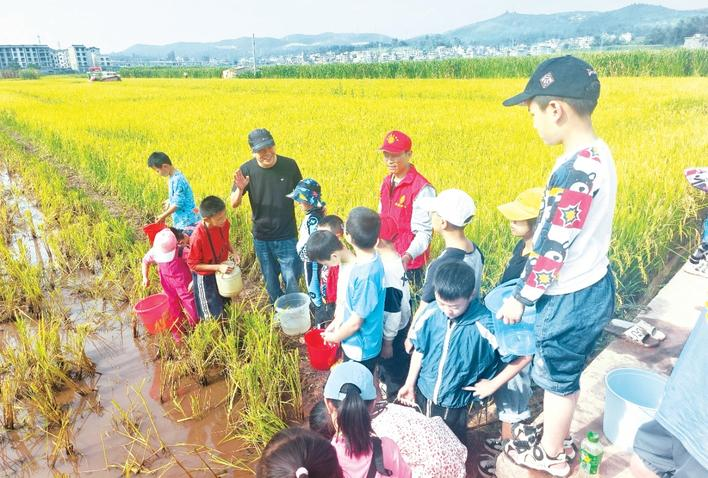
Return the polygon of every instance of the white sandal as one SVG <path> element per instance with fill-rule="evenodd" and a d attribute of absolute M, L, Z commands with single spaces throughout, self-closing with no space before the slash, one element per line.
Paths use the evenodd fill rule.
<path fill-rule="evenodd" d="M 525 441 L 532 445 L 540 441 L 543 433 L 543 422 L 535 426 L 522 423 L 512 425 L 512 430 L 513 440 Z M 577 456 L 577 448 L 571 434 L 563 440 L 563 448 L 568 461 L 570 462 Z"/>
<path fill-rule="evenodd" d="M 546 472 L 555 477 L 564 478 L 570 474 L 571 468 L 567 460 L 567 455 L 563 452 L 559 453 L 556 457 L 550 457 L 545 451 L 540 442 L 531 446 L 528 442 L 518 441 L 510 441 L 505 444 L 504 450 L 507 455 L 516 464 L 527 468 Z M 514 453 L 513 456 L 510 452 Z"/>

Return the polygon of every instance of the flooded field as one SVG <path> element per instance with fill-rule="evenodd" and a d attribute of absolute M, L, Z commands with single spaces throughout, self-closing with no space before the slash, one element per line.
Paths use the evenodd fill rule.
<path fill-rule="evenodd" d="M 79 253 L 79 243 L 100 241 L 86 230 L 84 237 L 74 237 L 74 250 L 57 236 L 56 210 L 47 219 L 40 203 L 31 196 L 33 188 L 18 172 L 9 170 L 7 160 L 0 171 L 2 254 L 2 321 L 0 325 L 0 402 L 5 433 L 0 436 L 0 476 L 126 476 L 145 472 L 162 476 L 252 476 L 250 468 L 267 433 L 301 417 L 299 373 L 299 354 L 296 347 L 288 352 L 268 316 L 254 306 L 263 300 L 254 288 L 244 291 L 249 309 L 236 307 L 227 323 L 205 322 L 177 345 L 169 334 L 151 336 L 135 321 L 129 304 L 143 292 L 131 286 L 133 278 L 123 270 L 117 283 L 110 255 Z M 262 383 L 264 367 L 274 372 L 267 379 L 271 389 Z M 114 244 L 113 256 L 120 255 L 120 247 Z M 147 243 L 135 247 L 137 251 L 147 248 Z M 79 215 L 68 220 L 81 222 Z M 275 361 L 268 354 L 279 354 Z"/>

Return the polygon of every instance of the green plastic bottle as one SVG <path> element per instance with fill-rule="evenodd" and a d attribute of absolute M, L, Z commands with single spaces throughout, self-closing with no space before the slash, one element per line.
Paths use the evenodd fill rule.
<path fill-rule="evenodd" d="M 599 476 L 600 463 L 602 459 L 603 451 L 603 447 L 599 440 L 599 436 L 597 433 L 590 431 L 582 442 L 581 444 L 580 457 L 580 467 L 585 477 L 595 477 Z"/>

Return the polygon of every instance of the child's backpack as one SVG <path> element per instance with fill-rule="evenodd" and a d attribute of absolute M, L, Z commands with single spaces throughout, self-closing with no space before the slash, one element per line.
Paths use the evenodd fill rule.
<path fill-rule="evenodd" d="M 392 476 L 392 471 L 385 468 L 384 464 L 381 438 L 373 436 L 375 437 L 371 437 L 372 447 L 372 460 L 366 478 L 375 478 L 377 471 L 380 475 L 387 476 Z"/>

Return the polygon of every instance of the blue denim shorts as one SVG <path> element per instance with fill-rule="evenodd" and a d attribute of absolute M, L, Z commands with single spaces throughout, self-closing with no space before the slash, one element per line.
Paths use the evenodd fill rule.
<path fill-rule="evenodd" d="M 615 300 L 615 287 L 613 275 L 609 269 L 607 274 L 593 285 L 572 293 L 560 295 L 544 295 L 536 304 L 537 317 L 535 326 L 537 350 L 533 360 L 531 375 L 533 381 L 545 390 L 560 395 L 569 395 L 579 390 L 580 376 L 586 365 L 587 358 L 591 353 L 604 327 L 613 316 Z"/>

